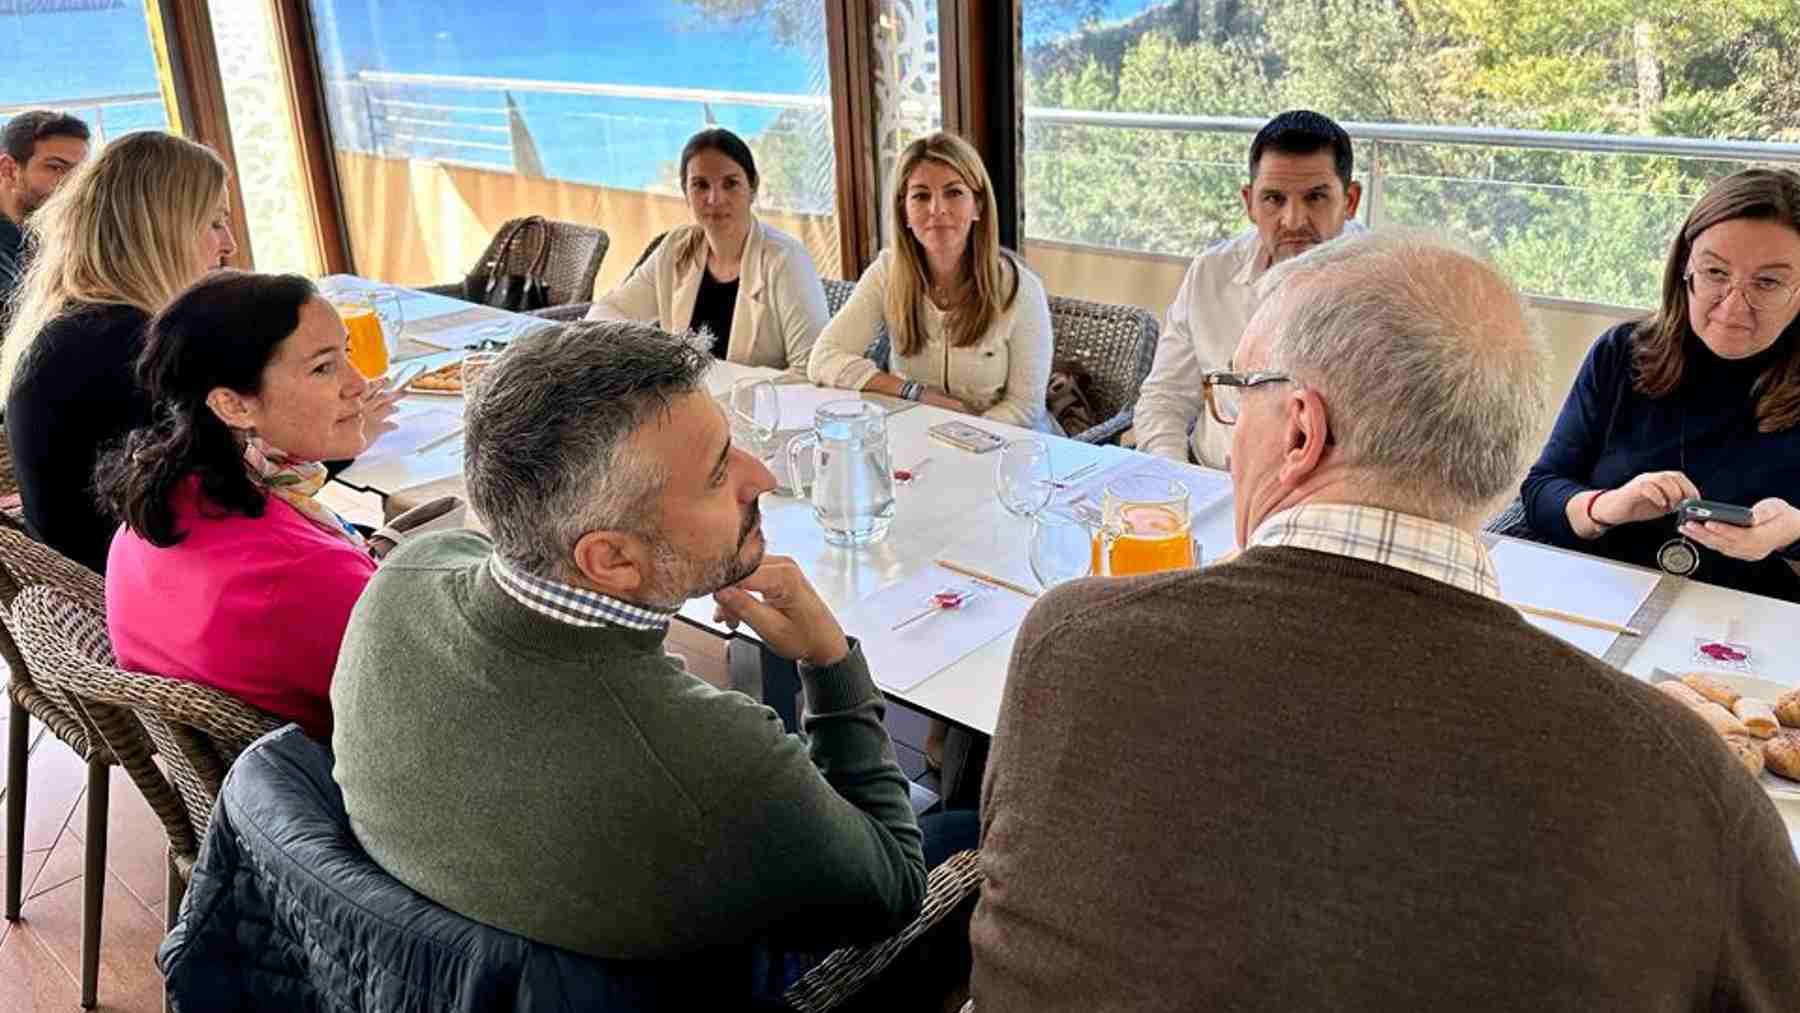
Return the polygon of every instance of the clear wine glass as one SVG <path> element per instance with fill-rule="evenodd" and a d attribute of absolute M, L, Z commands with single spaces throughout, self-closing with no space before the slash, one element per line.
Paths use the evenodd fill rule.
<path fill-rule="evenodd" d="M 766 447 L 779 429 L 780 419 L 778 393 L 774 384 L 767 379 L 746 377 L 738 379 L 732 386 L 730 398 L 732 413 L 736 420 L 756 441 L 759 453 Z"/>
<path fill-rule="evenodd" d="M 999 453 L 996 468 L 996 490 L 1002 506 L 1016 516 L 1033 517 L 1047 506 L 1054 492 L 1049 447 L 1044 440 L 1032 437 L 1013 440 L 1004 445 Z"/>
<path fill-rule="evenodd" d="M 1033 520 L 1033 528 L 1029 549 L 1029 562 L 1034 575 L 1044 588 L 1048 589 L 1066 581 L 1090 575 L 1094 556 L 1094 535 L 1088 524 L 1058 510 L 1041 511 Z"/>

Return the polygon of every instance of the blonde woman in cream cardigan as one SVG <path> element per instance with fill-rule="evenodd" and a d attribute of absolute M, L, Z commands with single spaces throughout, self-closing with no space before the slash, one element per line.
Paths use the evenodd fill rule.
<path fill-rule="evenodd" d="M 863 275 L 849 301 L 825 329 L 813 351 L 806 371 L 814 384 L 893 395 L 1044 432 L 1056 432 L 1045 404 L 1053 347 L 1047 299 L 1041 283 L 1016 257 L 1000 249 L 990 179 L 976 151 L 960 137 L 939 131 L 913 142 L 901 156 L 892 201 L 895 240 Z M 889 371 L 884 371 L 861 354 L 885 323 L 892 340 Z"/>
<path fill-rule="evenodd" d="M 685 145 L 680 159 L 680 179 L 697 224 L 674 229 L 622 283 L 592 306 L 587 318 L 654 321 L 667 332 L 704 331 L 712 337 L 714 357 L 738 363 L 804 372 L 812 348 L 828 318 L 823 288 L 812 260 L 800 241 L 756 220 L 750 210 L 759 180 L 751 151 L 738 136 L 720 127 L 696 133 Z"/>

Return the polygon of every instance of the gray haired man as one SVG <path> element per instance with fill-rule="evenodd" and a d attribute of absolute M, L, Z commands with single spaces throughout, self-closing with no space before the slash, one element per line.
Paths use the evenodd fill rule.
<path fill-rule="evenodd" d="M 744 954 L 753 942 L 809 949 L 886 936 L 920 909 L 927 868 L 907 786 L 883 726 L 883 703 L 862 657 L 791 558 L 765 557 L 757 499 L 775 483 L 759 459 L 733 446 L 726 418 L 702 382 L 711 359 L 694 345 L 645 324 L 612 322 L 553 326 L 516 342 L 490 371 L 468 415 L 465 465 L 470 501 L 493 534 L 444 533 L 405 544 L 387 559 L 354 611 L 333 683 L 335 773 L 360 842 L 387 871 L 441 905 L 488 924 L 591 956 L 647 961 L 718 952 Z M 800 662 L 809 739 L 788 735 L 770 709 L 696 679 L 663 646 L 668 623 L 684 600 L 711 592 L 728 618 L 748 624 L 774 652 Z M 711 984 L 744 995 L 753 984 L 719 964 Z M 778 989 L 801 965 L 785 958 L 760 984 Z"/>
<path fill-rule="evenodd" d="M 1228 368 L 1207 373 L 1205 393 L 1214 422 L 1230 428 L 1239 558 L 1201 570 L 1067 585 L 1043 596 L 1021 629 L 983 790 L 983 892 L 972 927 L 974 999 L 982 1012 L 1081 1010 L 1800 1009 L 1800 867 L 1772 803 L 1705 724 L 1666 696 L 1531 627 L 1500 599 L 1494 568 L 1475 531 L 1494 500 L 1514 485 L 1545 414 L 1544 347 L 1516 290 L 1486 262 L 1422 238 L 1391 233 L 1340 239 L 1276 267 Z"/>

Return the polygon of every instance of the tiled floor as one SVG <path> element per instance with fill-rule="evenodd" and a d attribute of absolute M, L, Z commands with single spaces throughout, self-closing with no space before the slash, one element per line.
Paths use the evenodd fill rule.
<path fill-rule="evenodd" d="M 33 720 L 27 792 L 23 903 L 19 922 L 0 921 L 0 1013 L 24 1011 L 78 1011 L 84 852 L 86 768 L 78 755 Z M 107 871 L 98 990 L 99 1009 L 153 1012 L 161 1009 L 161 979 L 152 959 L 162 936 L 165 838 L 160 823 L 123 772 L 115 768 L 109 790 Z M 0 709 L 0 740 L 8 730 L 6 712 Z"/>

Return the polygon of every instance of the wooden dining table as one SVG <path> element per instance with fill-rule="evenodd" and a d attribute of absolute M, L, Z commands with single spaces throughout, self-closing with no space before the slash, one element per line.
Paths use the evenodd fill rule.
<path fill-rule="evenodd" d="M 1205 561 L 1236 550 L 1229 476 L 1186 465 L 1158 462 L 1121 447 L 1091 445 L 910 403 L 885 418 L 892 466 L 917 474 L 896 488 L 896 515 L 884 540 L 852 549 L 828 544 L 809 501 L 773 492 L 760 502 L 768 551 L 795 558 L 832 609 L 864 644 L 873 675 L 891 698 L 979 733 L 992 734 L 997 722 L 1017 623 L 996 628 L 1031 605 L 1027 592 L 1041 587 L 1027 559 L 1034 521 L 1004 509 L 996 494 L 996 454 L 971 453 L 940 442 L 928 432 L 934 424 L 961 418 L 1008 439 L 1041 437 L 1048 446 L 1053 476 L 1084 475 L 1081 482 L 1152 466 L 1194 488 L 1192 531 Z M 1507 596 L 1533 600 L 1532 588 L 1507 585 L 1508 570 L 1575 586 L 1656 586 L 1656 591 L 1628 622 L 1641 636 L 1615 636 L 1541 621 L 1547 632 L 1583 643 L 1625 672 L 1646 681 L 1656 669 L 1680 672 L 1696 669 L 1695 639 L 1731 636 L 1754 647 L 1755 676 L 1780 686 L 1800 686 L 1800 654 L 1791 631 L 1800 628 L 1800 605 L 1626 566 L 1603 558 L 1488 535 Z M 461 488 L 459 441 L 419 454 L 366 456 L 338 479 L 387 496 L 398 506 Z M 943 559 L 998 579 L 999 584 L 976 582 L 989 606 L 1007 615 L 979 613 L 987 625 L 970 636 L 961 616 L 918 622 L 938 644 L 904 640 L 888 627 L 911 614 L 901 590 L 968 584 L 968 578 L 938 565 Z M 678 617 L 690 629 L 722 640 L 755 638 L 748 628 L 729 629 L 715 619 L 711 598 L 698 598 L 684 606 Z M 792 378 L 773 370 L 717 361 L 707 375 L 707 387 L 723 400 L 738 380 L 760 378 L 792 385 Z M 460 415 L 460 400 L 410 398 L 399 417 L 403 435 L 416 418 L 442 425 L 445 415 Z M 857 398 L 856 392 L 821 393 L 799 385 L 783 401 L 804 408 L 831 397 Z M 1774 799 L 1791 830 L 1800 835 L 1799 784 L 1790 797 Z M 809 424 L 809 418 L 782 418 L 775 444 Z M 453 353 L 438 353 L 426 361 L 454 361 Z M 892 399 L 873 398 L 891 409 Z"/>

